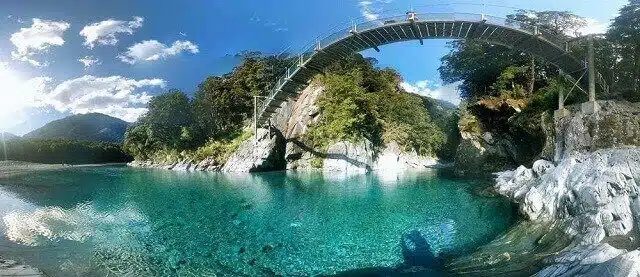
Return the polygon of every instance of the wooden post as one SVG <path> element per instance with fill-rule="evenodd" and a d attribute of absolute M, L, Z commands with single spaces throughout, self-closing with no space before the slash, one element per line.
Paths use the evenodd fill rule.
<path fill-rule="evenodd" d="M 594 44 L 594 40 L 593 35 L 589 35 L 588 38 L 588 71 L 589 93 L 589 102 L 593 102 L 596 100 L 595 93 L 595 75 L 596 75 L 595 71 Z"/>
<path fill-rule="evenodd" d="M 254 119 L 253 117 L 254 121 L 254 147 L 257 143 L 257 109 L 258 111 L 257 104 L 257 97 L 259 96 L 254 96 Z"/>
<path fill-rule="evenodd" d="M 564 108 L 564 93 L 562 89 L 560 91 L 559 89 L 558 102 L 558 110 L 563 110 Z"/>

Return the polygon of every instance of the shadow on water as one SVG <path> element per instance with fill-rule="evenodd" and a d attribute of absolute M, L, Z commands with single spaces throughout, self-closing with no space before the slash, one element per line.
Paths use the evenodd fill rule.
<path fill-rule="evenodd" d="M 419 230 L 413 230 L 408 233 L 403 235 L 400 239 L 400 245 L 404 262 L 393 267 L 379 267 L 363 268 L 341 272 L 332 276 L 424 276 L 448 276 L 443 267 L 447 258 L 454 255 L 452 252 L 437 255 L 427 240 Z"/>

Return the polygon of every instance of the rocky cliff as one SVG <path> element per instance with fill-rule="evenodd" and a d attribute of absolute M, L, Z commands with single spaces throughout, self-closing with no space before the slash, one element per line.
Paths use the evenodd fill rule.
<path fill-rule="evenodd" d="M 326 172 L 341 172 L 347 174 L 361 173 L 379 169 L 392 170 L 405 170 L 411 168 L 425 168 L 435 166 L 438 162 L 437 158 L 420 156 L 416 152 L 405 151 L 393 143 L 389 143 L 378 153 L 367 140 L 357 143 L 346 141 L 337 142 L 329 146 L 326 150 L 315 149 L 303 138 L 311 125 L 319 120 L 320 112 L 316 102 L 324 90 L 322 85 L 313 82 L 302 91 L 297 98 L 284 104 L 275 114 L 272 123 L 277 129 L 281 130 L 286 142 L 284 154 L 287 169 L 294 170 L 304 170 L 321 169 Z"/>
<path fill-rule="evenodd" d="M 640 111 L 640 103 L 632 103 L 624 101 L 597 101 L 600 108 L 598 113 L 591 115 L 585 114 L 580 110 L 580 106 L 576 105 L 567 107 L 568 115 L 557 118 L 555 134 L 555 139 L 556 143 L 554 159 L 557 162 L 569 156 L 574 153 L 583 153 L 600 149 L 624 146 L 640 146 Z"/>
<path fill-rule="evenodd" d="M 640 121 L 638 105 L 624 102 L 600 101 L 600 112 L 593 114 L 583 113 L 579 106 L 568 107 L 568 113 L 558 113 L 555 126 L 555 161 L 538 160 L 529 168 L 523 166 L 496 174 L 495 188 L 498 193 L 513 201 L 526 220 L 503 237 L 497 239 L 476 253 L 456 261 L 453 267 L 457 270 L 488 270 L 484 266 L 491 264 L 491 272 L 516 272 L 525 268 L 538 268 L 536 276 L 640 276 L 640 254 L 638 237 L 640 233 L 640 146 Z"/>
<path fill-rule="evenodd" d="M 272 130 L 258 129 L 258 142 L 254 143 L 253 137 L 243 141 L 228 161 L 216 161 L 210 158 L 200 161 L 196 161 L 187 159 L 167 164 L 144 161 L 133 161 L 129 166 L 151 168 L 160 168 L 178 171 L 207 171 L 246 172 L 280 170 L 321 170 L 327 172 L 341 172 L 347 174 L 361 173 L 381 169 L 395 171 L 410 169 L 422 169 L 438 165 L 438 159 L 434 157 L 419 156 L 415 151 L 406 151 L 393 142 L 386 145 L 381 149 L 374 149 L 369 141 L 354 142 L 342 141 L 329 145 L 327 149 L 316 149 L 304 138 L 311 125 L 318 121 L 321 115 L 316 103 L 324 91 L 324 87 L 318 83 L 312 82 L 293 99 L 282 104 L 271 119 Z"/>
<path fill-rule="evenodd" d="M 284 138 L 280 132 L 275 128 L 270 129 L 258 129 L 256 139 L 254 138 L 244 141 L 222 168 L 222 172 L 251 172 L 285 170 L 284 151 Z"/>
<path fill-rule="evenodd" d="M 587 153 L 575 153 L 566 157 L 556 166 L 551 162 L 543 160 L 536 161 L 531 169 L 522 166 L 515 170 L 500 173 L 497 178 L 496 188 L 498 192 L 518 204 L 519 210 L 528 220 L 542 224 L 553 224 L 572 242 L 556 255 L 551 255 L 541 261 L 544 268 L 537 275 L 542 276 L 572 276 L 579 272 L 589 276 L 638 276 L 636 275 L 617 275 L 623 273 L 640 273 L 640 252 L 637 241 L 640 224 L 640 200 L 638 196 L 640 177 L 640 148 L 634 148 L 609 148 Z"/>

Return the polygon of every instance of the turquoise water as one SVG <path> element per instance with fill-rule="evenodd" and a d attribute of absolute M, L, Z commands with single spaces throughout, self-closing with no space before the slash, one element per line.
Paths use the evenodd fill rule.
<path fill-rule="evenodd" d="M 274 173 L 252 174 L 188 173 L 115 167 L 98 167 L 36 172 L 0 179 L 0 214 L 3 218 L 0 254 L 39 267 L 51 276 L 97 275 L 158 276 L 205 276 L 276 275 L 299 276 L 346 273 L 361 269 L 397 267 L 421 260 L 408 254 L 407 249 L 438 257 L 454 252 L 463 253 L 503 232 L 514 221 L 510 205 L 500 198 L 481 195 L 473 192 L 487 182 L 475 180 L 457 180 L 445 177 L 435 170 L 425 172 L 386 176 L 372 174 L 352 177 L 326 176 L 320 173 Z"/>

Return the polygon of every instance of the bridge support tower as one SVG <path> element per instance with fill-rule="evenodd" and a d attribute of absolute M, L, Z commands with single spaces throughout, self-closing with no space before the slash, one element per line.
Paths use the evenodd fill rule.
<path fill-rule="evenodd" d="M 596 82 L 595 80 L 596 76 L 595 65 L 594 36 L 589 34 L 588 39 L 588 59 L 587 63 L 588 69 L 588 85 L 589 83 L 588 91 L 589 101 L 582 104 L 581 107 L 583 114 L 591 114 L 595 113 L 600 109 L 596 101 Z"/>

